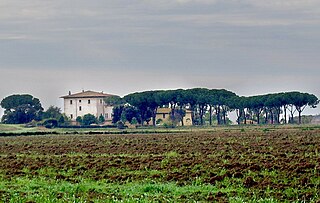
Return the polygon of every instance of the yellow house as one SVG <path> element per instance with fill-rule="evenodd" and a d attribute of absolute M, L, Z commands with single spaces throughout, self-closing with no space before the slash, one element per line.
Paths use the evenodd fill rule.
<path fill-rule="evenodd" d="M 253 120 L 247 119 L 246 122 L 244 121 L 241 122 L 241 124 L 254 125 L 258 124 L 257 123 L 257 122 Z"/>
<path fill-rule="evenodd" d="M 170 118 L 171 112 L 171 108 L 158 108 L 157 110 L 156 117 L 155 119 L 157 124 L 161 124 L 168 123 L 172 122 Z M 185 126 L 191 126 L 192 124 L 192 111 L 190 110 L 186 110 L 186 114 L 183 118 L 183 123 Z M 182 123 L 180 122 L 179 122 L 178 126 L 182 126 Z"/>

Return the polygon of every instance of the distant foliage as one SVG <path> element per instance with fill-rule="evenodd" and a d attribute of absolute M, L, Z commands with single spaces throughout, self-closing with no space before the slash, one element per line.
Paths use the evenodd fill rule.
<path fill-rule="evenodd" d="M 123 121 L 118 121 L 117 124 L 117 128 L 120 129 L 125 129 L 125 126 Z"/>
<path fill-rule="evenodd" d="M 77 123 L 82 124 L 83 120 L 81 116 L 78 116 L 76 119 L 76 121 Z"/>
<path fill-rule="evenodd" d="M 97 124 L 97 119 L 94 115 L 90 114 L 87 114 L 83 116 L 82 120 L 82 124 L 85 125 Z"/>
<path fill-rule="evenodd" d="M 1 101 L 1 107 L 5 109 L 4 114 L 1 120 L 2 120 L 3 123 L 12 124 L 17 124 L 28 123 L 32 121 L 33 120 L 41 120 L 41 114 L 43 110 L 39 99 L 27 94 L 22 94 L 24 95 L 12 95 L 5 98 Z"/>
<path fill-rule="evenodd" d="M 133 117 L 130 123 L 133 125 L 134 125 L 138 124 L 138 120 L 134 117 Z"/>
<path fill-rule="evenodd" d="M 43 118 L 41 119 L 47 119 L 51 118 L 58 119 L 62 116 L 61 109 L 59 107 L 51 106 L 47 109 L 47 110 L 43 112 L 41 117 Z"/>
<path fill-rule="evenodd" d="M 148 124 L 156 125 L 157 110 L 162 107 L 170 108 L 170 119 L 174 125 L 180 123 L 184 125 L 183 121 L 187 110 L 192 113 L 191 117 L 193 125 L 204 125 L 209 124 L 226 125 L 230 124 L 230 120 L 227 115 L 232 111 L 236 112 L 238 125 L 249 123 L 261 124 L 302 123 L 302 113 L 306 107 L 315 108 L 319 102 L 318 98 L 313 94 L 297 92 L 290 92 L 241 97 L 230 91 L 223 89 L 191 88 L 193 89 L 161 90 L 138 92 L 126 95 L 122 98 L 118 96 L 111 96 L 105 99 L 106 104 L 114 107 L 113 110 L 112 121 L 115 125 L 118 121 L 127 122 L 136 122 L 142 125 Z M 33 120 L 38 121 L 48 119 L 56 119 L 59 125 L 65 124 L 69 122 L 68 118 L 61 113 L 61 109 L 57 107 L 51 106 L 44 112 L 39 100 L 30 95 L 12 95 L 5 98 L 1 101 L 1 107 L 5 109 L 4 115 L 1 119 L 3 123 L 19 124 L 20 123 L 28 123 Z M 97 119 L 92 114 L 88 114 L 83 117 L 79 117 L 75 120 L 82 125 L 88 125 L 105 122 L 104 117 L 102 115 Z M 293 119 L 296 114 L 298 114 L 298 120 Z"/>
<path fill-rule="evenodd" d="M 194 89 L 161 90 L 138 92 L 126 95 L 123 99 L 133 108 L 137 109 L 139 116 L 139 120 L 142 125 L 152 120 L 152 124 L 156 126 L 156 116 L 158 108 L 163 107 L 171 108 L 171 120 L 176 122 L 179 121 L 183 123 L 184 111 L 187 109 L 192 111 L 192 123 L 195 125 L 205 125 L 205 119 L 209 119 L 209 124 L 212 125 L 214 120 L 219 125 L 224 125 L 231 124 L 227 114 L 232 111 L 236 111 L 238 124 L 247 123 L 246 120 L 251 120 L 258 124 L 264 123 L 277 124 L 284 123 L 293 122 L 293 117 L 296 112 L 298 113 L 298 123 L 301 123 L 301 114 L 307 106 L 315 108 L 319 101 L 315 95 L 307 93 L 295 92 L 291 92 L 271 94 L 246 97 L 241 97 L 230 91 L 222 89 L 192 88 Z M 124 107 L 122 106 L 114 111 L 116 121 L 120 120 L 122 112 Z M 280 120 L 280 114 L 283 114 L 284 119 Z M 290 117 L 286 114 L 290 112 Z M 208 113 L 208 117 L 204 116 Z"/>
<path fill-rule="evenodd" d="M 55 119 L 48 119 L 43 122 L 43 126 L 45 126 L 47 128 L 55 128 L 59 126 L 57 125 L 59 125 L 57 120 Z"/>
<path fill-rule="evenodd" d="M 99 117 L 98 121 L 100 122 L 98 123 L 104 123 L 105 121 L 105 119 L 103 115 L 101 114 Z"/>

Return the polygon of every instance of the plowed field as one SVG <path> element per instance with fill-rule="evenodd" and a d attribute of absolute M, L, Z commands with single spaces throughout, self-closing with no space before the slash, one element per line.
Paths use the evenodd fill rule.
<path fill-rule="evenodd" d="M 295 128 L 287 129 L 267 129 L 253 128 L 243 129 L 201 131 L 178 133 L 162 134 L 88 135 L 63 135 L 4 137 L 0 137 L 0 201 L 10 202 L 103 202 L 107 201 L 114 202 L 120 201 L 129 202 L 188 202 L 197 201 L 210 202 L 214 201 L 221 202 L 263 201 L 268 202 L 299 201 L 320 202 L 320 129 L 310 129 Z"/>

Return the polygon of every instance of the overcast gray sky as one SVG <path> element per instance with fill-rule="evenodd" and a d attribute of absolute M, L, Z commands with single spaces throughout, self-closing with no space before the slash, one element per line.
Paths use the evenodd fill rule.
<path fill-rule="evenodd" d="M 55 105 L 62 107 L 62 101 L 59 97 L 68 93 L 68 91 L 77 92 L 83 89 L 101 91 L 122 96 L 131 92 L 155 89 L 169 89 L 199 87 L 224 88 L 241 95 L 252 95 L 295 90 L 312 93 L 320 97 L 319 74 L 320 57 L 318 56 L 320 48 L 320 0 L 137 0 L 56 0 L 52 1 L 36 0 L 0 0 L 0 68 L 1 72 L 0 87 L 0 98 L 16 93 L 28 93 L 39 98 L 44 106 Z M 312 113 L 320 114 L 318 108 Z"/>

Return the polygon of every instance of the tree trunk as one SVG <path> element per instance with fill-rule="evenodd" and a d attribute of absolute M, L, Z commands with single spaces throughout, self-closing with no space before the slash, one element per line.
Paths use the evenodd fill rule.
<path fill-rule="evenodd" d="M 237 119 L 237 124 L 240 125 L 240 120 L 242 112 L 242 110 L 240 109 L 236 109 Z"/>
<path fill-rule="evenodd" d="M 224 109 L 224 124 L 227 125 L 227 116 L 228 112 L 228 108 L 225 104 Z"/>
<path fill-rule="evenodd" d="M 175 103 L 171 102 L 170 101 L 171 113 L 171 118 L 174 119 L 174 114 L 175 114 L 174 110 L 175 108 Z"/>
<path fill-rule="evenodd" d="M 215 107 L 217 120 L 217 124 L 220 125 L 221 124 L 220 117 L 220 106 L 216 106 L 218 107 Z"/>
<path fill-rule="evenodd" d="M 211 127 L 212 125 L 212 107 L 210 104 L 209 111 L 209 123 Z"/>
<path fill-rule="evenodd" d="M 194 119 L 195 115 L 194 117 L 195 111 L 195 110 L 193 106 L 190 106 L 191 110 L 192 110 L 191 115 L 192 125 L 195 125 Z"/>
<path fill-rule="evenodd" d="M 199 111 L 200 121 L 200 125 L 203 125 L 203 115 L 202 111 L 204 110 L 202 108 L 199 104 Z"/>
<path fill-rule="evenodd" d="M 244 111 L 244 124 L 247 124 L 247 118 L 245 110 Z"/>
<path fill-rule="evenodd" d="M 199 105 L 200 115 L 200 121 L 201 125 L 204 125 L 204 120 L 203 119 L 205 110 L 205 106 L 207 105 Z"/>
<path fill-rule="evenodd" d="M 146 114 L 147 111 L 143 110 L 139 111 L 141 112 L 141 125 L 144 126 L 144 125 Z"/>
<path fill-rule="evenodd" d="M 156 107 L 152 112 L 152 118 L 153 126 L 156 126 L 156 119 L 155 121 L 156 117 L 157 109 Z"/>
<path fill-rule="evenodd" d="M 284 124 L 287 124 L 287 109 L 285 105 L 284 108 Z"/>
<path fill-rule="evenodd" d="M 184 116 L 181 116 L 181 125 L 184 126 Z M 180 112 L 182 112 L 182 106 L 180 104 Z"/>
<path fill-rule="evenodd" d="M 266 111 L 265 114 L 265 124 L 269 123 L 268 122 L 268 111 Z"/>
<path fill-rule="evenodd" d="M 299 115 L 299 124 L 301 124 L 301 112 L 303 111 L 300 110 L 298 111 Z"/>

